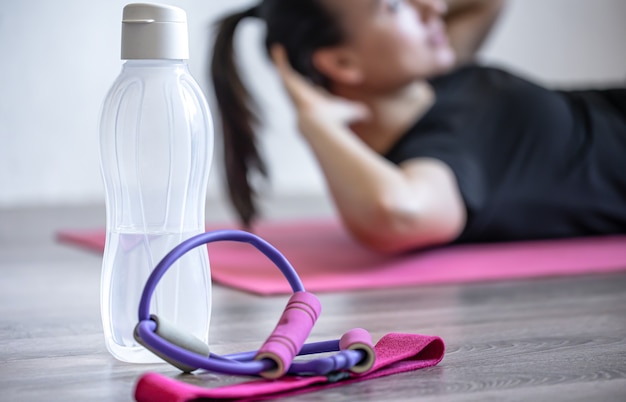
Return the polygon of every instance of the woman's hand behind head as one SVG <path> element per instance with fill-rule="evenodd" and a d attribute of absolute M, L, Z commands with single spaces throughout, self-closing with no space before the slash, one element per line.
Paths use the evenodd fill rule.
<path fill-rule="evenodd" d="M 332 95 L 322 88 L 307 81 L 302 75 L 295 71 L 289 63 L 284 47 L 280 45 L 274 45 L 271 49 L 272 58 L 286 90 L 293 102 L 298 116 L 299 127 L 303 134 L 307 135 L 321 127 L 332 125 L 348 126 L 352 123 L 365 120 L 369 117 L 369 111 L 365 105 Z"/>

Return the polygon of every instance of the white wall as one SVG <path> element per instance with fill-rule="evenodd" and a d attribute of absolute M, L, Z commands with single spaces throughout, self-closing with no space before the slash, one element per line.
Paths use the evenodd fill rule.
<path fill-rule="evenodd" d="M 120 70 L 119 50 L 121 10 L 128 0 L 0 0 L 0 161 L 0 207 L 43 204 L 102 202 L 103 196 L 98 161 L 97 136 L 99 110 L 105 94 Z M 622 0 L 511 0 L 493 35 L 482 52 L 484 60 L 507 66 L 526 76 L 548 84 L 575 84 L 626 79 L 626 2 Z M 257 21 L 243 23 L 238 40 L 242 69 L 266 116 L 262 145 L 268 157 L 273 178 L 272 193 L 321 193 L 324 189 L 319 171 L 308 149 L 295 132 L 291 109 L 274 74 L 261 50 L 262 26 Z M 210 23 L 223 13 L 254 2 L 249 0 L 169 0 L 169 4 L 181 6 L 187 10 L 189 19 L 191 55 L 190 68 L 213 102 L 210 84 L 206 78 L 207 53 L 211 43 Z M 209 187 L 210 195 L 219 195 L 221 190 L 221 163 L 216 159 Z"/>

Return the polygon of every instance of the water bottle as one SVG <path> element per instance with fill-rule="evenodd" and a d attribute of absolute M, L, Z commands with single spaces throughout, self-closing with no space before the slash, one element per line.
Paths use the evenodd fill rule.
<path fill-rule="evenodd" d="M 103 106 L 100 125 L 100 146 L 101 166 L 106 196 L 106 239 L 101 278 L 101 313 L 107 349 L 119 360 L 138 363 L 149 363 L 160 360 L 134 341 L 133 332 L 138 320 L 139 299 L 149 274 L 166 253 L 182 241 L 204 231 L 206 193 L 213 146 L 213 126 L 206 100 L 200 88 L 187 69 L 188 41 L 187 18 L 184 10 L 172 6 L 149 4 L 129 4 L 123 9 L 121 58 L 125 61 L 119 76 L 108 93 Z M 151 311 L 185 331 L 208 343 L 209 322 L 211 308 L 210 269 L 206 246 L 186 254 L 164 277 L 152 299 Z"/>

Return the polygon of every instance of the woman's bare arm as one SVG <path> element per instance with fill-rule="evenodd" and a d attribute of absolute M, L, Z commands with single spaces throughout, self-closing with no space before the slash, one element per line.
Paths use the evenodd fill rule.
<path fill-rule="evenodd" d="M 461 65 L 472 61 L 497 20 L 505 4 L 505 0 L 446 0 L 448 11 L 444 18 L 447 26 L 447 30 L 451 44 L 457 55 L 457 64 Z"/>
<path fill-rule="evenodd" d="M 345 225 L 355 238 L 371 248 L 385 252 L 398 252 L 416 248 L 449 242 L 458 236 L 465 224 L 465 209 L 454 175 L 446 165 L 433 159 L 415 159 L 399 167 L 386 160 L 372 150 L 348 128 L 349 123 L 366 118 L 369 111 L 362 105 L 335 97 L 310 84 L 290 67 L 283 49 L 277 45 L 272 52 L 274 61 L 297 110 L 299 129 L 311 147 L 324 174 L 328 187 Z"/>

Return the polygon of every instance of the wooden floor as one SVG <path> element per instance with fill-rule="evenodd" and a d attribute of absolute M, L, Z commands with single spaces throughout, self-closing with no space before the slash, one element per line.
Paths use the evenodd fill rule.
<path fill-rule="evenodd" d="M 621 274 L 466 285 L 433 286 L 319 295 L 325 310 L 310 338 L 314 340 L 333 338 L 350 328 L 360 326 L 370 330 L 375 340 L 392 331 L 440 335 L 446 342 L 447 352 L 443 361 L 436 367 L 286 399 L 302 401 L 382 401 L 405 400 L 436 401 L 626 401 L 626 273 Z M 104 210 L 97 207 L 30 208 L 0 211 L 0 401 L 131 401 L 136 378 L 149 369 L 174 377 L 178 372 L 166 365 L 131 365 L 115 361 L 105 349 L 99 313 L 100 256 L 55 242 L 54 232 L 62 228 L 91 228 L 104 226 Z M 282 297 L 261 298 L 215 285 L 211 338 L 212 349 L 219 353 L 254 349 L 273 327 L 286 300 Z M 267 212 L 270 218 L 289 218 L 305 211 L 309 214 L 329 214 L 329 205 L 301 201 L 275 205 Z M 206 373 L 196 381 L 211 388 L 234 379 Z M 210 207 L 209 220 L 218 221 L 226 216 L 223 206 Z"/>

